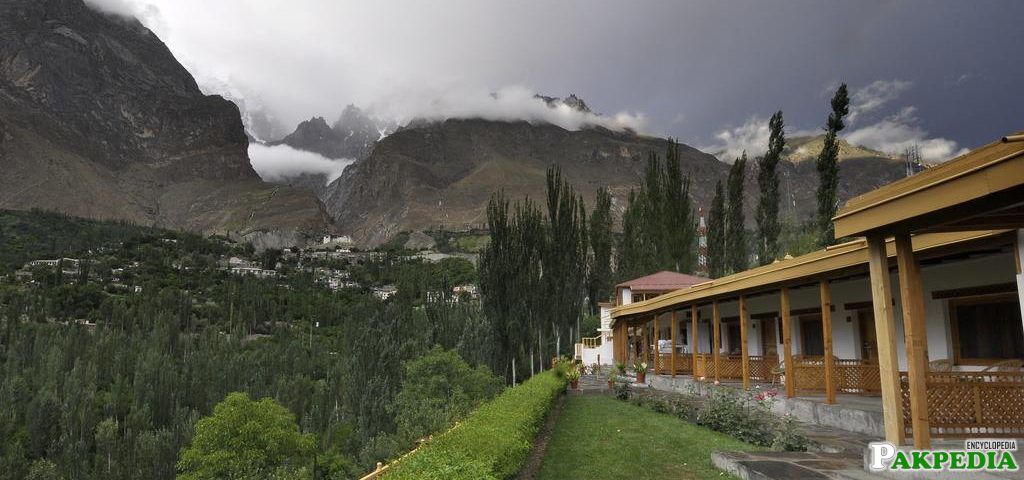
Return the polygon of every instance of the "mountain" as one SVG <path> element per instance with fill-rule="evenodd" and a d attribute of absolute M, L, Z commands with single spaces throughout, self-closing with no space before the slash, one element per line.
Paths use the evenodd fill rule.
<path fill-rule="evenodd" d="M 550 165 L 560 165 L 563 175 L 591 202 L 598 187 L 608 187 L 614 196 L 616 209 L 623 209 L 630 190 L 639 184 L 649 153 L 665 154 L 668 140 L 594 127 L 571 131 L 552 125 L 465 119 L 451 119 L 402 129 L 382 139 L 368 157 L 353 164 L 329 187 L 324 203 L 341 230 L 370 245 L 379 244 L 400 232 L 435 229 L 463 230 L 482 226 L 486 222 L 485 207 L 493 192 L 502 190 L 513 199 L 529 197 L 542 203 L 545 193 L 545 170 Z M 903 177 L 903 161 L 880 158 L 856 158 L 841 163 L 840 197 L 845 199 Z M 813 162 L 781 163 L 783 215 L 801 220 L 814 212 L 817 175 Z M 682 144 L 682 169 L 692 177 L 691 194 L 697 206 L 709 206 L 716 181 L 725 179 L 729 165 L 704 152 Z M 751 224 L 757 196 L 755 164 L 748 167 L 746 207 Z"/>
<path fill-rule="evenodd" d="M 331 127 L 323 117 L 314 117 L 299 124 L 295 131 L 279 141 L 267 143 L 272 146 L 284 144 L 298 149 L 317 153 L 331 159 L 361 159 L 367 157 L 377 141 L 393 131 L 396 127 L 393 123 L 372 118 L 357 107 L 348 105 Z"/>
<path fill-rule="evenodd" d="M 807 161 L 815 161 L 823 148 L 825 135 L 821 135 L 787 138 L 786 147 L 783 152 L 783 158 L 795 163 Z M 896 160 L 895 156 L 890 155 L 864 147 L 851 144 L 841 138 L 838 143 L 839 147 L 839 161 L 842 162 L 849 159 L 862 158 L 874 158 Z"/>
<path fill-rule="evenodd" d="M 502 190 L 513 199 L 528 197 L 543 203 L 545 192 L 545 170 L 550 165 L 560 165 L 563 175 L 591 202 L 598 187 L 608 187 L 613 195 L 616 209 L 623 210 L 630 190 L 640 183 L 649 153 L 664 155 L 669 140 L 593 127 L 570 131 L 553 125 L 451 118 L 443 122 L 421 123 L 401 129 L 379 141 L 370 155 L 347 168 L 341 177 L 330 185 L 323 202 L 342 231 L 369 245 L 380 244 L 401 231 L 419 231 L 439 228 L 459 231 L 485 225 L 485 207 L 493 192 Z M 904 161 L 878 156 L 852 156 L 842 161 L 839 194 L 843 200 L 904 177 Z M 780 161 L 782 216 L 793 219 L 806 219 L 814 212 L 817 174 L 813 161 Z M 729 165 L 704 152 L 682 144 L 682 169 L 692 177 L 691 194 L 696 206 L 709 207 L 716 181 L 726 179 Z M 748 220 L 752 227 L 757 196 L 756 162 L 750 162 L 746 183 Z M 808 143 L 798 139 L 796 149 Z"/>
<path fill-rule="evenodd" d="M 0 208 L 18 209 L 41 208 L 85 217 L 125 219 L 141 224 L 227 234 L 252 240 L 260 246 L 297 243 L 328 228 L 327 217 L 316 199 L 306 191 L 264 184 L 251 167 L 246 152 L 248 142 L 236 105 L 218 96 L 203 96 L 195 81 L 159 39 L 136 20 L 97 12 L 78 0 L 6 0 L 0 4 L 0 172 Z"/>

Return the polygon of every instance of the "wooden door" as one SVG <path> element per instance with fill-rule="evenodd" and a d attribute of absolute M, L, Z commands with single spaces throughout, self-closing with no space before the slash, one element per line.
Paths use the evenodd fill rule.
<path fill-rule="evenodd" d="M 778 355 L 777 348 L 777 340 L 776 323 L 775 319 L 761 319 L 761 351 L 763 356 L 768 357 L 773 357 Z"/>
<path fill-rule="evenodd" d="M 861 358 L 867 360 L 878 360 L 877 341 L 873 310 L 858 310 L 858 320 L 861 343 Z"/>
<path fill-rule="evenodd" d="M 801 353 L 806 356 L 823 356 L 824 352 L 824 346 L 822 316 L 819 314 L 812 314 L 810 315 L 803 315 L 799 317 L 801 348 Z"/>

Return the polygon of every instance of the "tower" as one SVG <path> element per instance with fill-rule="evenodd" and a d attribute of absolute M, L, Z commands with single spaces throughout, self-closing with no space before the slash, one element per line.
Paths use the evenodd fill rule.
<path fill-rule="evenodd" d="M 708 256 L 708 249 L 707 226 L 704 214 L 702 208 L 698 208 L 698 229 L 697 233 L 698 239 L 698 259 L 697 274 L 701 276 L 708 277 L 709 275 Z"/>

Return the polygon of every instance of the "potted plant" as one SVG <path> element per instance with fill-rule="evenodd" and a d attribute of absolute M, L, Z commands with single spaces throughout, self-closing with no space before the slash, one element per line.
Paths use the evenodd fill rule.
<path fill-rule="evenodd" d="M 618 371 L 619 376 L 625 376 L 627 372 L 627 367 L 626 363 L 622 362 L 616 362 L 615 366 Z"/>
<path fill-rule="evenodd" d="M 636 376 L 636 382 L 641 384 L 646 383 L 646 371 L 648 366 L 646 362 L 636 360 L 633 365 Z"/>
<path fill-rule="evenodd" d="M 571 388 L 575 390 L 578 389 L 578 383 L 581 373 L 579 367 L 574 365 L 566 371 L 566 378 L 569 380 Z"/>
<path fill-rule="evenodd" d="M 607 383 L 609 390 L 614 389 L 615 385 L 615 384 L 618 380 L 619 376 L 616 372 L 613 371 L 608 373 L 607 378 Z"/>

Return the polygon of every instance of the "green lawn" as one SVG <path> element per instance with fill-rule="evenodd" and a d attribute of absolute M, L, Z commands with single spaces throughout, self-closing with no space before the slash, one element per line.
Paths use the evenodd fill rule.
<path fill-rule="evenodd" d="M 643 478 L 683 479 L 732 478 L 714 467 L 710 457 L 712 452 L 723 450 L 752 450 L 758 448 L 722 434 L 688 423 L 670 415 L 659 413 L 604 395 L 575 395 L 568 397 L 551 437 L 538 479 L 608 479 Z"/>

